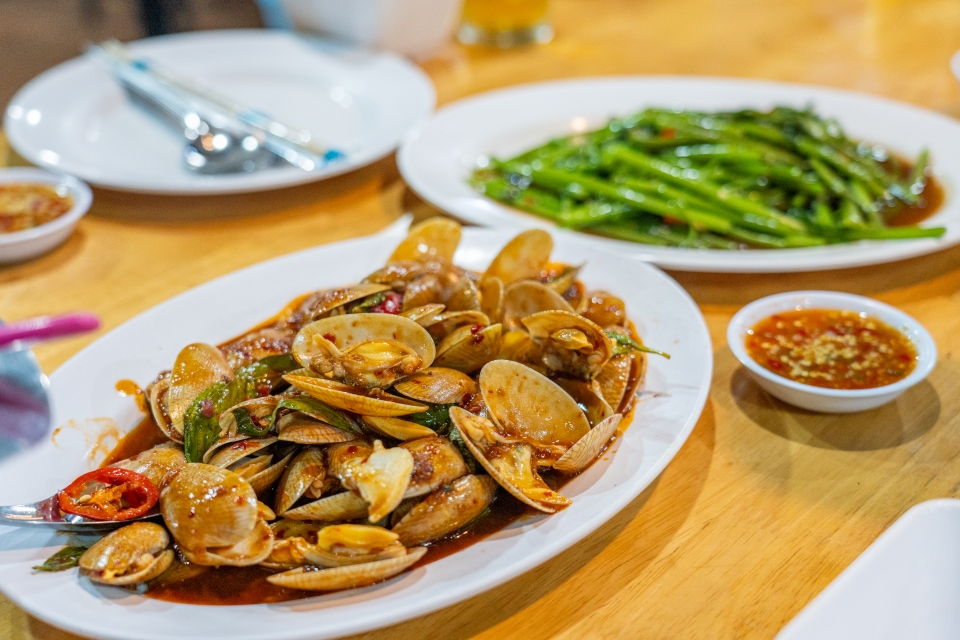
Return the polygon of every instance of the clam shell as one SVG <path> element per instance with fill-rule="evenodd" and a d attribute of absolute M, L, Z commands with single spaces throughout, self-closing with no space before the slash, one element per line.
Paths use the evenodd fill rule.
<path fill-rule="evenodd" d="M 183 443 L 183 433 L 174 429 L 167 407 L 167 398 L 170 386 L 170 381 L 171 375 L 167 373 L 148 386 L 147 393 L 152 415 L 156 423 L 161 430 L 167 437 L 176 442 Z"/>
<path fill-rule="evenodd" d="M 589 382 L 566 378 L 556 379 L 557 384 L 565 391 L 583 408 L 589 423 L 592 428 L 615 413 L 613 409 L 603 396 L 598 383 L 594 380 Z"/>
<path fill-rule="evenodd" d="M 479 375 L 479 386 L 485 402 L 499 432 L 508 439 L 527 443 L 542 451 L 548 450 L 552 453 L 559 448 L 558 457 L 590 430 L 588 419 L 571 396 L 554 382 L 525 365 L 505 360 L 497 360 L 485 366 Z"/>
<path fill-rule="evenodd" d="M 357 434 L 323 423 L 301 412 L 292 412 L 281 417 L 277 423 L 279 440 L 307 445 L 312 444 L 325 444 L 349 441 L 358 438 Z"/>
<path fill-rule="evenodd" d="M 405 546 L 415 546 L 438 539 L 456 531 L 480 516 L 492 502 L 496 493 L 497 484 L 490 476 L 466 475 L 447 485 L 441 486 L 412 508 L 392 529 L 399 537 L 399 541 Z"/>
<path fill-rule="evenodd" d="M 405 498 L 412 498 L 430 493 L 441 486 L 467 474 L 468 469 L 459 450 L 448 439 L 436 435 L 402 442 L 399 447 L 410 452 L 413 458 L 413 469 L 409 484 L 403 496 Z"/>
<path fill-rule="evenodd" d="M 423 547 L 416 547 L 403 556 L 364 564 L 318 570 L 308 570 L 300 568 L 269 576 L 266 579 L 273 584 L 285 587 L 309 590 L 329 591 L 367 586 L 385 580 L 402 572 L 420 560 L 427 550 Z"/>
<path fill-rule="evenodd" d="M 361 564 L 403 556 L 407 553 L 405 547 L 397 541 L 398 535 L 382 527 L 348 524 L 324 526 L 317 534 L 317 542 L 304 550 L 304 556 L 310 564 L 325 567 L 335 567 Z"/>
<path fill-rule="evenodd" d="M 328 463 L 330 472 L 337 477 L 346 488 L 357 491 L 368 504 L 370 522 L 377 522 L 386 516 L 398 506 L 408 488 L 414 468 L 414 458 L 410 451 L 404 447 L 385 448 L 380 441 L 375 441 L 372 449 L 361 445 L 347 443 L 331 446 L 328 450 Z"/>
<path fill-rule="evenodd" d="M 480 294 L 477 286 L 469 276 L 464 276 L 458 280 L 446 301 L 446 308 L 451 311 L 461 311 L 465 310 L 480 311 Z"/>
<path fill-rule="evenodd" d="M 244 458 L 264 449 L 278 441 L 277 437 L 267 437 L 265 438 L 246 438 L 229 443 L 222 446 L 213 453 L 208 460 L 207 464 L 218 467 L 226 468 Z"/>
<path fill-rule="evenodd" d="M 479 311 L 472 310 L 470 311 L 450 311 L 440 314 L 435 317 L 433 322 L 424 325 L 434 340 L 441 340 L 458 328 L 469 325 L 480 325 L 484 327 L 490 325 L 489 319 L 486 315 Z"/>
<path fill-rule="evenodd" d="M 570 266 L 566 271 L 546 284 L 550 288 L 557 293 L 562 295 L 567 292 L 576 281 L 584 265 Z"/>
<path fill-rule="evenodd" d="M 581 471 L 593 462 L 614 436 L 622 418 L 622 414 L 612 414 L 611 416 L 600 422 L 563 455 L 554 465 L 554 469 L 566 473 L 576 473 Z"/>
<path fill-rule="evenodd" d="M 187 464 L 182 448 L 176 446 L 160 445 L 142 452 L 132 458 L 118 462 L 109 466 L 124 468 L 141 474 L 147 477 L 157 488 L 162 490 L 177 471 Z"/>
<path fill-rule="evenodd" d="M 326 475 L 324 455 L 323 449 L 315 446 L 309 446 L 301 451 L 285 469 L 279 483 L 275 501 L 275 513 L 282 515 L 294 505 L 315 482 L 322 482 Z"/>
<path fill-rule="evenodd" d="M 267 523 L 262 519 L 257 521 L 254 527 L 243 539 L 232 545 L 223 547 L 200 549 L 192 549 L 180 546 L 180 551 L 188 561 L 197 564 L 211 566 L 250 566 L 260 564 L 268 558 L 273 548 L 274 540 L 273 532 Z"/>
<path fill-rule="evenodd" d="M 503 301 L 503 323 L 511 328 L 522 328 L 521 319 L 539 312 L 551 310 L 560 310 L 573 312 L 571 305 L 558 293 L 549 287 L 534 281 L 520 281 L 512 284 L 505 289 Z"/>
<path fill-rule="evenodd" d="M 503 307 L 504 285 L 502 281 L 496 277 L 483 277 L 478 286 L 480 294 L 480 310 L 490 318 L 491 322 L 499 322 L 502 317 Z"/>
<path fill-rule="evenodd" d="M 533 447 L 523 443 L 504 444 L 489 440 L 487 435 L 496 428 L 491 422 L 457 407 L 452 407 L 450 411 L 451 418 L 465 445 L 471 453 L 497 483 L 519 500 L 526 504 L 546 513 L 553 513 L 572 504 L 569 499 L 552 490 L 537 474 L 533 459 Z"/>
<path fill-rule="evenodd" d="M 433 273 L 427 273 L 411 281 L 405 289 L 402 307 L 402 311 L 430 304 L 435 304 L 442 303 L 444 290 L 444 286 L 439 276 Z"/>
<path fill-rule="evenodd" d="M 627 387 L 617 411 L 625 414 L 633 405 L 638 390 L 644 381 L 648 363 L 648 358 L 647 354 L 640 352 L 631 352 L 632 367 Z"/>
<path fill-rule="evenodd" d="M 414 400 L 430 404 L 457 404 L 468 394 L 475 394 L 478 388 L 476 384 L 469 376 L 458 370 L 440 367 L 431 367 L 403 379 L 394 385 L 394 390 Z"/>
<path fill-rule="evenodd" d="M 318 319 L 343 306 L 374 294 L 389 290 L 390 286 L 374 283 L 363 283 L 352 286 L 327 290 L 318 292 L 308 297 L 300 306 L 301 313 L 308 322 Z"/>
<path fill-rule="evenodd" d="M 467 373 L 471 373 L 497 357 L 500 352 L 502 325 L 494 324 L 474 333 L 471 326 L 460 327 L 445 338 L 437 348 L 438 354 L 434 364 L 439 367 L 444 367 L 458 370 Z"/>
<path fill-rule="evenodd" d="M 407 237 L 398 246 L 388 260 L 389 263 L 404 260 L 412 260 L 423 261 L 440 258 L 451 262 L 461 237 L 461 226 L 456 222 L 447 218 L 437 217 L 432 217 L 410 227 Z"/>
<path fill-rule="evenodd" d="M 259 494 L 272 485 L 279 479 L 293 456 L 292 452 L 279 461 L 248 479 L 249 483 L 256 493 Z"/>
<path fill-rule="evenodd" d="M 408 421 L 397 418 L 392 418 L 365 416 L 364 421 L 371 429 L 380 434 L 403 441 L 426 437 L 435 435 L 435 432 L 427 427 Z"/>
<path fill-rule="evenodd" d="M 233 378 L 233 371 L 221 351 L 212 345 L 201 343 L 194 343 L 181 350 L 176 359 L 171 373 L 170 384 L 166 399 L 167 410 L 173 429 L 181 435 L 183 432 L 183 422 L 184 414 L 196 397 L 214 383 Z"/>
<path fill-rule="evenodd" d="M 311 359 L 316 353 L 315 341 L 331 342 L 341 352 L 346 352 L 359 343 L 371 341 L 395 341 L 403 343 L 417 353 L 426 368 L 432 363 L 435 355 L 434 343 L 425 329 L 416 322 L 403 316 L 380 313 L 363 313 L 336 316 L 315 321 L 302 328 L 294 341 L 292 351 L 298 362 L 309 369 Z M 332 336 L 334 340 L 328 340 L 325 336 Z"/>
<path fill-rule="evenodd" d="M 434 317 L 442 313 L 446 305 L 435 303 L 412 308 L 402 312 L 400 315 L 416 322 L 422 326 L 428 326 Z"/>
<path fill-rule="evenodd" d="M 577 314 L 558 310 L 540 312 L 524 318 L 522 322 L 529 332 L 533 341 L 541 347 L 543 364 L 550 370 L 559 371 L 571 376 L 587 380 L 592 379 L 613 355 L 614 346 L 611 340 L 598 325 Z M 562 346 L 557 340 L 558 332 L 578 332 L 588 344 L 587 348 L 571 349 Z"/>
<path fill-rule="evenodd" d="M 160 500 L 160 509 L 165 522 L 174 538 L 181 547 L 193 550 L 211 547 L 226 547 L 242 541 L 252 530 L 258 521 L 257 500 L 255 492 L 249 483 L 233 472 L 219 467 L 200 463 L 189 463 L 182 468 L 161 493 Z"/>
<path fill-rule="evenodd" d="M 539 348 L 532 341 L 528 333 L 524 330 L 512 330 L 504 333 L 501 343 L 501 349 L 497 359 L 511 360 L 530 364 L 535 364 L 540 362 Z"/>
<path fill-rule="evenodd" d="M 220 440 L 234 439 L 238 434 L 238 427 L 235 413 L 236 409 L 245 409 L 254 418 L 261 420 L 270 418 L 281 398 L 277 396 L 270 395 L 262 397 L 254 398 L 239 403 L 228 409 L 222 413 L 219 420 L 220 428 Z"/>
<path fill-rule="evenodd" d="M 632 352 L 611 358 L 602 368 L 595 379 L 604 398 L 611 407 L 618 409 L 624 397 L 634 364 Z"/>
<path fill-rule="evenodd" d="M 425 411 L 429 407 L 400 397 L 374 390 L 366 390 L 325 379 L 291 375 L 285 375 L 284 379 L 311 396 L 334 407 L 367 416 L 394 417 Z"/>
<path fill-rule="evenodd" d="M 84 575 L 96 582 L 118 586 L 125 586 L 146 582 L 158 576 L 170 566 L 174 556 L 173 551 L 168 548 L 170 540 L 165 529 L 157 524 L 144 522 L 137 522 L 111 532 L 88 548 L 79 559 L 78 564 Z"/>
<path fill-rule="evenodd" d="M 336 521 L 364 518 L 368 516 L 368 502 L 351 491 L 346 491 L 341 493 L 335 494 L 287 511 L 283 514 L 285 518 L 296 520 Z"/>
<path fill-rule="evenodd" d="M 498 254 L 493 260 L 484 274 L 484 278 L 496 277 L 507 285 L 519 280 L 539 279 L 541 271 L 548 260 L 553 248 L 553 242 L 550 234 L 543 230 L 536 229 L 523 232 L 514 237 Z"/>
<path fill-rule="evenodd" d="M 274 456 L 270 454 L 254 455 L 247 458 L 243 458 L 235 464 L 228 467 L 231 471 L 236 473 L 249 482 L 252 477 L 268 468 L 272 461 Z"/>

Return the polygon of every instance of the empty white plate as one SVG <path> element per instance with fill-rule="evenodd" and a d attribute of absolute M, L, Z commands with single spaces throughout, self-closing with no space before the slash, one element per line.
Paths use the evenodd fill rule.
<path fill-rule="evenodd" d="M 928 501 L 914 507 L 900 518 L 778 634 L 777 640 L 955 640 L 960 636 L 960 500 L 943 499 Z"/>
<path fill-rule="evenodd" d="M 308 130 L 319 145 L 344 151 L 347 158 L 311 173 L 288 165 L 248 174 L 205 176 L 188 171 L 182 161 L 183 139 L 173 128 L 131 102 L 112 76 L 87 57 L 78 57 L 45 72 L 24 86 L 8 105 L 4 125 L 10 142 L 21 155 L 38 165 L 81 178 L 97 186 L 130 191 L 178 194 L 234 193 L 270 189 L 310 182 L 356 169 L 391 153 L 405 135 L 429 116 L 436 102 L 432 82 L 414 65 L 392 54 L 367 53 L 280 31 L 240 30 L 190 33 L 143 40 L 129 44 L 132 54 L 151 60 L 180 75 L 208 84 L 212 89 L 295 128 Z"/>

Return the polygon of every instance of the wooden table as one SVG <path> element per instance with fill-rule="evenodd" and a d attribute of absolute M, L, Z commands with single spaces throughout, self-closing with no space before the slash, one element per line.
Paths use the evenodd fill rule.
<path fill-rule="evenodd" d="M 921 501 L 960 494 L 960 363 L 954 353 L 960 344 L 960 249 L 892 265 L 825 273 L 767 276 L 673 274 L 700 304 L 712 334 L 716 362 L 710 402 L 688 442 L 654 485 L 594 534 L 559 557 L 501 587 L 434 614 L 372 634 L 370 638 L 706 638 L 770 638 L 906 509 Z M 948 57 L 960 47 L 960 4 L 953 0 L 725 0 L 555 0 L 553 14 L 558 36 L 549 46 L 505 52 L 468 50 L 452 45 L 424 67 L 436 83 L 440 104 L 483 90 L 542 79 L 603 74 L 667 73 L 742 76 L 831 85 L 883 95 L 953 114 L 960 113 L 957 86 L 948 69 Z M 149 197 L 97 191 L 92 211 L 65 245 L 40 260 L 0 270 L 0 313 L 6 320 L 82 308 L 101 314 L 107 330 L 175 294 L 211 278 L 276 255 L 377 231 L 408 209 L 424 216 L 432 211 L 407 190 L 390 158 L 353 174 L 307 187 L 253 195 L 197 199 Z M 854 416 L 822 416 L 793 409 L 770 398 L 749 382 L 725 343 L 725 327 L 738 307 L 764 294 L 802 288 L 828 288 L 870 295 L 900 307 L 926 325 L 940 345 L 940 361 L 930 378 L 887 407 Z M 0 638 L 72 638 L 0 600 Z M 89 336 L 37 347 L 44 369 L 50 372 L 94 338 Z"/>

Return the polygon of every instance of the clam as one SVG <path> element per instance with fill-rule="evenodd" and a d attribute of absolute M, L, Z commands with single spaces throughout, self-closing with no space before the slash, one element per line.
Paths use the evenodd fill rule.
<path fill-rule="evenodd" d="M 481 515 L 492 502 L 495 496 L 497 484 L 489 475 L 466 475 L 450 483 L 439 487 L 420 502 L 416 504 L 391 528 L 399 537 L 399 541 L 405 546 L 415 546 L 438 539 L 459 530 Z"/>
<path fill-rule="evenodd" d="M 556 310 L 537 313 L 522 319 L 523 325 L 527 328 L 534 343 L 540 347 L 543 364 L 551 371 L 560 372 L 570 376 L 585 380 L 589 380 L 596 376 L 613 354 L 614 346 L 611 340 L 598 325 L 574 313 Z"/>
<path fill-rule="evenodd" d="M 143 583 L 155 578 L 165 571 L 172 563 L 174 556 L 173 550 L 169 548 L 169 536 L 164 528 L 154 523 L 137 522 L 111 532 L 95 543 L 83 553 L 78 562 L 81 572 L 93 581 L 116 586 L 125 586 Z"/>
<path fill-rule="evenodd" d="M 553 266 L 558 273 L 543 283 L 548 287 L 562 296 L 567 293 L 570 289 L 577 281 L 578 276 L 584 265 L 574 266 L 558 264 L 549 266 Z"/>
<path fill-rule="evenodd" d="M 387 314 L 352 314 L 327 318 L 313 322 L 301 329 L 293 344 L 293 354 L 304 367 L 350 385 L 371 388 L 387 388 L 399 377 L 411 374 L 430 365 L 434 361 L 435 351 L 433 340 L 424 328 L 409 318 Z"/>
<path fill-rule="evenodd" d="M 500 352 L 502 325 L 496 324 L 486 327 L 476 325 L 460 327 L 445 337 L 437 347 L 437 356 L 434 362 L 435 366 L 450 368 L 466 373 L 471 373 L 497 357 Z"/>
<path fill-rule="evenodd" d="M 497 278 L 506 286 L 518 280 L 539 280 L 542 269 L 549 259 L 554 245 L 550 234 L 542 230 L 535 229 L 523 232 L 514 237 L 498 254 L 493 260 L 484 274 L 483 279 Z"/>
<path fill-rule="evenodd" d="M 295 327 L 300 327 L 308 322 L 321 318 L 336 312 L 342 312 L 344 306 L 375 294 L 388 291 L 391 287 L 378 283 L 362 283 L 352 286 L 321 291 L 304 299 L 298 307 L 286 315 L 285 321 Z"/>
<path fill-rule="evenodd" d="M 411 549 L 403 556 L 362 564 L 318 570 L 310 570 L 302 567 L 266 577 L 270 583 L 284 587 L 309 590 L 329 591 L 367 586 L 385 580 L 402 572 L 420 560 L 427 550 L 424 546 Z"/>
<path fill-rule="evenodd" d="M 278 435 L 279 440 L 303 445 L 336 443 L 349 441 L 357 438 L 359 434 L 332 426 L 316 419 L 302 412 L 296 411 L 283 416 L 277 421 Z"/>
<path fill-rule="evenodd" d="M 637 390 L 642 383 L 645 372 L 647 359 L 645 354 L 636 351 L 611 358 L 600 371 L 595 379 L 605 400 L 619 413 L 624 413 L 628 411 L 632 403 Z"/>
<path fill-rule="evenodd" d="M 252 363 L 270 356 L 288 354 L 296 332 L 292 327 L 265 327 L 247 333 L 219 347 L 224 354 L 226 359 L 231 367 L 235 369 Z"/>
<path fill-rule="evenodd" d="M 399 535 L 381 527 L 347 524 L 325 526 L 317 534 L 316 543 L 306 548 L 304 554 L 310 564 L 326 567 L 337 567 L 368 563 L 406 555 L 406 549 L 398 540 Z"/>
<path fill-rule="evenodd" d="M 401 312 L 400 316 L 408 318 L 424 326 L 432 323 L 433 319 L 444 311 L 445 305 L 435 303 L 412 308 L 405 311 Z"/>
<path fill-rule="evenodd" d="M 160 509 L 165 522 L 184 556 L 191 562 L 203 565 L 226 565 L 243 566 L 257 564 L 269 555 L 273 541 L 272 532 L 260 516 L 255 492 L 248 482 L 232 471 L 203 463 L 190 463 L 183 467 L 160 494 Z"/>
<path fill-rule="evenodd" d="M 468 310 L 479 311 L 481 307 L 479 290 L 476 284 L 471 277 L 466 276 L 459 279 L 452 289 L 449 295 L 446 299 L 446 308 L 451 311 L 461 311 Z"/>
<path fill-rule="evenodd" d="M 394 262 L 406 260 L 424 261 L 438 258 L 451 261 L 461 238 L 461 228 L 459 224 L 449 219 L 440 217 L 433 217 L 410 227 L 407 237 L 398 246 L 387 261 Z"/>
<path fill-rule="evenodd" d="M 378 389 L 367 390 L 326 379 L 287 374 L 284 379 L 311 396 L 334 407 L 366 416 L 395 417 L 426 411 L 428 407 L 405 398 L 386 393 Z"/>
<path fill-rule="evenodd" d="M 364 421 L 374 432 L 402 441 L 411 440 L 435 435 L 435 432 L 431 429 L 413 422 L 397 418 L 364 416 Z"/>
<path fill-rule="evenodd" d="M 439 487 L 467 474 L 468 470 L 460 452 L 448 439 L 435 435 L 404 442 L 397 447 L 409 451 L 413 458 L 413 471 L 403 498 L 412 498 L 430 493 Z"/>
<path fill-rule="evenodd" d="M 504 286 L 503 281 L 496 277 L 483 277 L 478 284 L 478 289 L 480 293 L 480 310 L 489 317 L 491 321 L 496 322 L 501 321 L 503 306 Z"/>
<path fill-rule="evenodd" d="M 540 351 L 538 346 L 533 343 L 528 333 L 524 330 L 517 329 L 508 331 L 503 335 L 501 343 L 501 349 L 498 355 L 498 359 L 510 360 L 518 362 L 522 362 L 529 365 L 539 365 L 540 359 Z"/>
<path fill-rule="evenodd" d="M 431 404 L 457 404 L 468 394 L 475 394 L 477 390 L 476 383 L 468 376 L 459 370 L 439 367 L 431 367 L 407 377 L 398 382 L 394 386 L 394 390 L 413 400 Z"/>
<path fill-rule="evenodd" d="M 238 416 L 248 419 L 259 429 L 271 423 L 275 410 L 281 398 L 272 394 L 262 397 L 253 398 L 239 403 L 222 412 L 219 419 L 220 429 L 220 436 L 216 445 L 226 441 L 236 439 L 239 434 Z"/>
<path fill-rule="evenodd" d="M 177 471 L 187 464 L 182 448 L 171 443 L 166 443 L 142 452 L 132 458 L 120 461 L 109 466 L 124 468 L 141 474 L 147 477 L 157 488 L 162 490 Z"/>
<path fill-rule="evenodd" d="M 442 303 L 444 298 L 445 291 L 443 282 L 440 276 L 434 273 L 426 273 L 409 282 L 405 288 L 402 306 L 402 311 L 426 305 Z"/>
<path fill-rule="evenodd" d="M 357 492 L 368 504 L 370 522 L 377 522 L 386 516 L 398 506 L 408 488 L 414 468 L 414 458 L 409 450 L 401 447 L 386 449 L 378 439 L 371 447 L 363 444 L 345 443 L 331 446 L 328 450 L 328 463 L 330 472 L 338 478 L 344 487 Z"/>
<path fill-rule="evenodd" d="M 505 289 L 503 303 L 503 323 L 510 328 L 522 328 L 521 320 L 538 312 L 553 310 L 560 310 L 573 312 L 573 308 L 561 295 L 550 288 L 538 282 L 532 281 L 520 281 L 512 284 Z"/>
<path fill-rule="evenodd" d="M 183 443 L 183 433 L 174 429 L 169 413 L 167 403 L 167 398 L 170 386 L 171 374 L 167 372 L 160 376 L 148 386 L 145 392 L 149 402 L 152 417 L 160 429 L 167 437 L 176 442 Z"/>
<path fill-rule="evenodd" d="M 556 460 L 590 430 L 589 421 L 574 399 L 553 381 L 522 364 L 504 360 L 497 360 L 485 366 L 479 375 L 479 387 L 494 423 L 498 440 L 505 443 L 526 443 L 537 450 L 541 464 L 547 464 L 552 460 Z"/>
<path fill-rule="evenodd" d="M 278 440 L 275 436 L 265 438 L 247 438 L 226 444 L 216 449 L 208 450 L 205 455 L 206 463 L 218 467 L 225 468 L 272 445 Z"/>
<path fill-rule="evenodd" d="M 271 524 L 270 527 L 273 532 L 275 540 L 272 550 L 266 560 L 261 563 L 262 566 L 273 569 L 289 569 L 309 564 L 305 554 L 311 545 L 307 537 L 315 538 L 316 534 L 322 526 L 318 524 L 284 519 Z"/>
<path fill-rule="evenodd" d="M 554 469 L 566 473 L 576 473 L 581 471 L 596 459 L 614 436 L 622 418 L 622 414 L 612 414 L 594 427 L 559 459 L 554 463 Z"/>
<path fill-rule="evenodd" d="M 178 354 L 171 373 L 169 389 L 166 394 L 166 407 L 172 428 L 182 439 L 184 414 L 197 396 L 214 383 L 233 379 L 233 370 L 219 349 L 209 344 L 196 343 L 187 346 Z"/>
<path fill-rule="evenodd" d="M 616 412 L 605 399 L 596 380 L 588 382 L 580 380 L 565 378 L 559 378 L 555 382 L 574 399 L 583 410 L 591 427 L 593 427 Z"/>
<path fill-rule="evenodd" d="M 452 421 L 469 451 L 486 470 L 495 481 L 512 495 L 526 504 L 546 513 L 553 513 L 568 506 L 572 502 L 549 487 L 538 474 L 533 457 L 534 447 L 524 443 L 503 443 L 496 435 L 496 428 L 492 422 L 454 406 L 450 411 Z"/>
<path fill-rule="evenodd" d="M 283 515 L 287 518 L 296 520 L 337 521 L 353 520 L 369 516 L 368 504 L 364 499 L 351 491 L 346 491 L 331 495 L 287 511 Z"/>
<path fill-rule="evenodd" d="M 292 451 L 277 462 L 269 466 L 246 478 L 250 485 L 258 495 L 271 486 L 280 478 L 293 456 Z"/>
<path fill-rule="evenodd" d="M 313 486 L 318 486 L 322 489 L 326 473 L 323 450 L 316 446 L 309 446 L 301 451 L 284 470 L 278 486 L 275 503 L 275 512 L 282 515 L 287 511 Z"/>
<path fill-rule="evenodd" d="M 427 329 L 433 339 L 437 341 L 440 341 L 456 329 L 465 326 L 472 326 L 477 325 L 484 327 L 490 325 L 489 317 L 479 311 L 474 310 L 470 311 L 452 311 L 443 313 L 436 316 L 428 323 L 422 323 Z"/>

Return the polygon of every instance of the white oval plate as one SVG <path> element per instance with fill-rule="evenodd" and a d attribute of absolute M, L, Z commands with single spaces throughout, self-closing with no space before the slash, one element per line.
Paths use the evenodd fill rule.
<path fill-rule="evenodd" d="M 605 456 L 563 489 L 574 504 L 559 514 L 522 521 L 458 553 L 378 585 L 282 604 L 224 607 L 184 605 L 149 599 L 122 589 L 97 586 L 71 572 L 36 575 L 30 570 L 66 542 L 50 533 L 0 526 L 0 590 L 18 605 L 50 623 L 76 633 L 99 638 L 265 640 L 283 640 L 329 638 L 371 630 L 428 613 L 497 586 L 560 553 L 589 534 L 623 508 L 657 477 L 688 437 L 706 402 L 712 371 L 712 349 L 705 323 L 695 303 L 673 280 L 655 268 L 559 236 L 554 254 L 557 260 L 586 265 L 580 277 L 590 287 L 602 287 L 621 294 L 644 341 L 671 352 L 673 359 L 651 358 L 645 389 L 632 424 L 614 446 L 615 454 Z M 117 396 L 113 384 L 126 377 L 145 384 L 173 362 L 182 346 L 197 341 L 216 343 L 241 333 L 283 307 L 291 298 L 311 290 L 354 282 L 381 266 L 405 233 L 397 227 L 376 236 L 323 246 L 259 264 L 207 283 L 167 301 L 120 326 L 73 357 L 51 376 L 52 402 L 56 425 L 65 425 L 57 439 L 0 464 L 0 504 L 26 503 L 51 495 L 89 467 L 84 456 L 93 443 L 94 418 L 110 418 L 126 431 L 140 419 L 133 400 Z M 466 229 L 455 261 L 464 266 L 482 269 L 513 234 L 505 231 Z"/>
<path fill-rule="evenodd" d="M 130 191 L 175 194 L 221 194 L 271 189 L 316 181 L 364 166 L 392 152 L 407 133 L 428 118 L 436 102 L 432 83 L 418 67 L 393 54 L 363 52 L 280 31 L 239 30 L 189 33 L 142 40 L 129 45 L 133 54 L 147 58 L 179 74 L 205 82 L 214 90 L 293 127 L 309 130 L 320 145 L 345 151 L 346 159 L 310 173 L 289 165 L 248 174 L 207 176 L 187 171 L 182 162 L 183 138 L 171 127 L 132 102 L 109 73 L 83 55 L 53 68 L 29 82 L 16 94 L 7 109 L 4 125 L 10 142 L 19 153 L 35 164 L 80 177 L 97 186 Z"/>
<path fill-rule="evenodd" d="M 791 272 L 864 266 L 928 254 L 960 243 L 960 203 L 954 195 L 955 185 L 960 184 L 960 123 L 931 111 L 878 97 L 826 88 L 770 82 L 707 78 L 625 77 L 587 79 L 534 84 L 490 92 L 448 105 L 404 142 L 398 155 L 398 165 L 407 183 L 426 200 L 462 219 L 485 226 L 515 229 L 534 227 L 555 228 L 550 221 L 501 204 L 477 194 L 466 181 L 483 157 L 509 157 L 556 137 L 600 127 L 612 117 L 627 115 L 651 106 L 707 110 L 749 108 L 766 109 L 780 104 L 801 108 L 811 105 L 823 116 L 836 117 L 851 137 L 879 143 L 912 159 L 925 147 L 930 148 L 933 171 L 946 189 L 944 206 L 924 226 L 947 226 L 947 234 L 938 240 L 885 241 L 784 250 L 723 251 L 657 247 L 562 230 L 614 251 L 670 269 L 715 272 Z"/>

